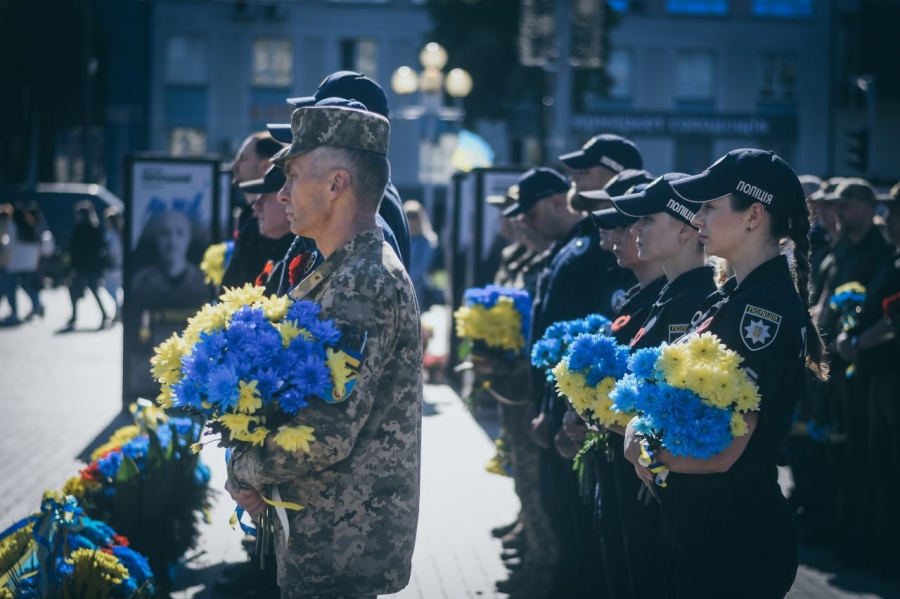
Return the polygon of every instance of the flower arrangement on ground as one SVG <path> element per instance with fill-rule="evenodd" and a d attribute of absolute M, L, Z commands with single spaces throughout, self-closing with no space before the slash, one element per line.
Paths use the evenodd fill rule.
<path fill-rule="evenodd" d="M 531 298 L 527 291 L 494 285 L 489 285 L 482 288 L 471 288 L 465 291 L 462 306 L 454 312 L 456 335 L 464 341 L 459 353 L 465 355 L 469 354 L 513 358 L 522 355 L 528 338 L 531 313 Z"/>
<path fill-rule="evenodd" d="M 129 539 L 120 535 L 104 522 L 86 516 L 75 498 L 56 491 L 46 491 L 39 512 L 16 523 L 0 534 L 0 599 L 48 599 L 52 598 L 81 599 L 141 599 L 154 597 L 153 577 L 147 559 L 129 546 Z"/>
<path fill-rule="evenodd" d="M 548 382 L 555 382 L 555 377 L 553 370 L 563 358 L 569 346 L 576 337 L 583 334 L 604 334 L 609 332 L 610 320 L 599 314 L 592 314 L 583 318 L 556 322 L 546 329 L 540 340 L 534 343 L 531 349 L 531 363 L 535 367 L 545 371 Z"/>
<path fill-rule="evenodd" d="M 626 374 L 630 348 L 617 342 L 614 338 L 603 334 L 579 334 L 569 344 L 561 360 L 552 370 L 558 391 L 568 399 L 575 410 L 584 420 L 597 422 L 602 426 L 617 425 L 626 426 L 635 413 L 613 410 L 609 392 L 613 389 L 616 382 Z"/>
<path fill-rule="evenodd" d="M 229 265 L 234 248 L 234 241 L 229 240 L 221 243 L 210 245 L 205 252 L 202 260 L 199 266 L 205 275 L 205 281 L 216 286 L 221 285 L 225 272 Z"/>
<path fill-rule="evenodd" d="M 201 519 L 208 520 L 210 471 L 191 448 L 200 438 L 202 427 L 195 419 L 171 417 L 147 400 L 140 400 L 130 408 L 136 423 L 116 430 L 107 442 L 94 451 L 86 468 L 65 483 L 62 491 L 76 498 L 87 516 L 106 522 L 131 539 L 132 545 L 149 559 L 158 582 L 163 585 L 169 582 L 170 570 L 187 551 L 195 546 L 199 535 L 198 524 Z"/>
<path fill-rule="evenodd" d="M 721 453 L 737 437 L 747 434 L 749 428 L 743 414 L 758 410 L 760 399 L 756 385 L 740 367 L 743 357 L 728 348 L 713 334 L 691 335 L 681 343 L 637 350 L 629 359 L 628 365 L 631 372 L 621 379 L 610 394 L 614 409 L 638 414 L 635 429 L 643 437 L 641 463 L 652 470 L 657 485 L 664 486 L 668 470 L 654 458 L 654 452 L 663 447 L 673 455 L 702 459 Z"/>

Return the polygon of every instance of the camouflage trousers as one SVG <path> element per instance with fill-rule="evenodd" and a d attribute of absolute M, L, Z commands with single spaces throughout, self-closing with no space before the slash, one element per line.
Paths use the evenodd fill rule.
<path fill-rule="evenodd" d="M 540 448 L 532 442 L 529 434 L 532 411 L 529 401 L 525 400 L 520 406 L 498 401 L 502 426 L 509 448 L 510 457 L 512 464 L 515 489 L 521 503 L 521 516 L 526 537 L 526 548 L 524 560 L 524 568 L 531 569 L 552 570 L 558 561 L 560 553 L 559 543 L 542 502 L 540 480 Z M 528 397 L 523 394 L 517 397 Z"/>

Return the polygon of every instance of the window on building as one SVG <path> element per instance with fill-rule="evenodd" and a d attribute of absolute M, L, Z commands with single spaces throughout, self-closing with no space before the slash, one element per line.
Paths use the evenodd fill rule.
<path fill-rule="evenodd" d="M 168 84 L 203 84 L 207 83 L 208 73 L 207 44 L 205 39 L 198 37 L 179 35 L 173 35 L 166 40 L 165 53 L 165 79 Z"/>
<path fill-rule="evenodd" d="M 712 51 L 702 50 L 680 51 L 677 56 L 676 73 L 676 100 L 691 102 L 708 102 L 713 100 L 715 95 L 715 56 Z"/>
<path fill-rule="evenodd" d="M 291 41 L 284 39 L 257 39 L 253 45 L 253 60 L 252 83 L 254 87 L 290 87 L 293 82 L 293 50 Z"/>
<path fill-rule="evenodd" d="M 813 3 L 812 0 L 753 0 L 752 7 L 752 11 L 754 15 L 760 16 L 784 18 L 802 18 L 812 16 Z"/>
<path fill-rule="evenodd" d="M 205 129 L 184 127 L 176 127 L 169 130 L 169 153 L 173 156 L 195 156 L 207 154 L 207 134 Z"/>
<path fill-rule="evenodd" d="M 772 53 L 765 53 L 760 56 L 758 96 L 761 101 L 790 102 L 795 101 L 796 87 L 796 61 L 795 57 Z"/>
<path fill-rule="evenodd" d="M 340 41 L 340 51 L 341 69 L 362 73 L 372 79 L 377 81 L 377 41 L 370 39 L 346 39 Z"/>
<path fill-rule="evenodd" d="M 633 86 L 634 56 L 632 50 L 622 49 L 616 49 L 611 51 L 608 57 L 606 68 L 607 73 L 611 81 L 608 91 L 608 97 L 612 99 L 630 99 L 633 95 Z"/>
<path fill-rule="evenodd" d="M 700 15 L 704 15 L 715 16 L 728 14 L 728 0 L 666 0 L 667 11 L 671 14 Z"/>

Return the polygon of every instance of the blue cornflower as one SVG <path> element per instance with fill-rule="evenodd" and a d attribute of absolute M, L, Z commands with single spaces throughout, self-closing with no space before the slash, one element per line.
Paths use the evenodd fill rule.
<path fill-rule="evenodd" d="M 334 320 L 317 320 L 310 323 L 308 330 L 318 342 L 330 345 L 336 345 L 340 341 L 341 333 L 334 324 Z"/>
<path fill-rule="evenodd" d="M 237 401 L 239 394 L 239 378 L 234 369 L 227 365 L 212 367 L 206 387 L 207 401 L 211 404 L 218 407 L 223 411 L 236 407 Z"/>
<path fill-rule="evenodd" d="M 307 300 L 301 300 L 293 303 L 286 314 L 285 320 L 293 320 L 297 322 L 298 326 L 307 328 L 310 323 L 318 320 L 318 315 L 321 310 L 321 306 L 314 302 Z"/>
<path fill-rule="evenodd" d="M 198 460 L 196 467 L 193 474 L 193 479 L 196 486 L 204 486 L 211 480 L 211 472 L 209 467 L 203 462 Z"/>
<path fill-rule="evenodd" d="M 299 392 L 306 396 L 312 396 L 325 397 L 331 383 L 330 372 L 324 360 L 313 354 L 306 356 L 295 365 L 295 375 L 292 381 Z"/>
<path fill-rule="evenodd" d="M 117 451 L 114 451 L 99 459 L 97 461 L 98 468 L 103 475 L 109 478 L 114 478 L 118 471 L 121 465 L 123 457 L 121 452 Z"/>
<path fill-rule="evenodd" d="M 116 533 L 109 525 L 99 520 L 95 520 L 85 516 L 82 523 L 83 527 L 80 534 L 95 544 L 95 546 L 104 547 L 113 544 L 113 537 Z"/>
<path fill-rule="evenodd" d="M 54 584 L 59 585 L 63 583 L 64 579 L 71 576 L 74 572 L 74 564 L 69 563 L 62 557 L 57 557 L 49 577 Z"/>
<path fill-rule="evenodd" d="M 531 357 L 532 365 L 539 368 L 549 368 L 555 365 L 559 361 L 562 348 L 562 340 L 550 338 L 551 339 L 543 339 L 535 343 L 532 348 Z"/>
<path fill-rule="evenodd" d="M 146 435 L 139 435 L 122 446 L 122 453 L 132 459 L 136 461 L 146 458 L 149 448 L 149 437 Z"/>
<path fill-rule="evenodd" d="M 138 586 L 142 584 L 152 576 L 152 572 L 150 566 L 146 557 L 126 546 L 114 546 L 112 549 L 113 554 L 127 569 L 131 578 L 135 579 Z"/>
<path fill-rule="evenodd" d="M 649 347 L 635 351 L 628 360 L 628 367 L 637 377 L 647 379 L 653 379 L 656 373 L 655 364 L 661 353 L 660 347 Z"/>
<path fill-rule="evenodd" d="M 292 387 L 284 390 L 278 395 L 278 402 L 284 412 L 292 415 L 297 413 L 302 408 L 308 405 L 308 404 L 303 393 Z"/>

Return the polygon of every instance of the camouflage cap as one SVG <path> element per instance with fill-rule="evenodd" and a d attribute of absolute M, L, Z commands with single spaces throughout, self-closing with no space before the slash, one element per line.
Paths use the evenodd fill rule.
<path fill-rule="evenodd" d="M 309 152 L 323 146 L 369 151 L 386 156 L 389 144 L 390 128 L 388 120 L 382 116 L 366 111 L 338 106 L 312 106 L 299 108 L 293 112 L 291 122 L 292 144 L 272 157 L 271 162 L 280 167 L 289 159 Z"/>

